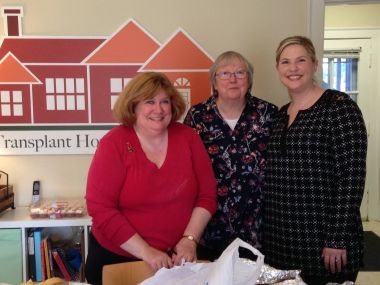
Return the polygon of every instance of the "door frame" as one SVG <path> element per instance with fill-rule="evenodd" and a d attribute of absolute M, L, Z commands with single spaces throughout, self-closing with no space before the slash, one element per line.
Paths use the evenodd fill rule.
<path fill-rule="evenodd" d="M 371 50 L 368 55 L 367 61 L 371 70 L 368 76 L 367 81 L 371 83 L 368 89 L 368 98 L 362 98 L 359 104 L 362 109 L 367 125 L 368 139 L 367 171 L 366 185 L 366 189 L 368 192 L 368 197 L 365 198 L 368 202 L 368 209 L 367 216 L 368 220 L 380 220 L 380 130 L 380 115 L 378 110 L 380 110 L 380 82 L 378 79 L 380 76 L 379 72 L 380 60 L 380 29 L 346 28 L 341 28 L 337 29 L 325 29 L 325 39 L 335 39 L 339 40 L 350 39 L 365 39 L 370 41 L 370 46 Z"/>

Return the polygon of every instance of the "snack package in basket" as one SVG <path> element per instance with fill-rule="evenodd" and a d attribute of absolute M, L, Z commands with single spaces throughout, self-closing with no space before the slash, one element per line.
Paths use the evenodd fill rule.
<path fill-rule="evenodd" d="M 67 218 L 80 217 L 84 216 L 86 212 L 85 201 L 84 199 L 53 199 L 51 200 L 43 200 L 30 206 L 30 216 L 33 218 L 39 218 L 54 219 Z"/>

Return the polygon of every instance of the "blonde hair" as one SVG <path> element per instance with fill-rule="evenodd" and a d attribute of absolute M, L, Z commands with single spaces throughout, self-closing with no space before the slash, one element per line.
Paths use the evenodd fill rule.
<path fill-rule="evenodd" d="M 276 51 L 276 64 L 279 64 L 279 60 L 281 55 L 285 48 L 291 45 L 299 45 L 305 48 L 306 51 L 309 56 L 314 63 L 317 61 L 316 56 L 316 54 L 314 46 L 312 42 L 309 38 L 302 36 L 291 36 L 282 40 L 279 44 Z"/>
<path fill-rule="evenodd" d="M 165 74 L 154 72 L 145 72 L 136 75 L 125 87 L 119 96 L 114 106 L 113 111 L 115 118 L 121 123 L 127 126 L 133 126 L 136 121 L 135 109 L 137 104 L 145 100 L 153 98 L 160 90 L 164 90 L 170 99 L 172 112 L 172 121 L 177 121 L 183 114 L 186 108 L 186 104 L 183 98 L 170 81 Z"/>

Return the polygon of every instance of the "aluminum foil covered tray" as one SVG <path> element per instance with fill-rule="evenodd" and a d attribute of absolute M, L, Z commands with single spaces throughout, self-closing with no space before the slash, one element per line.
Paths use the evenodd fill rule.
<path fill-rule="evenodd" d="M 286 285 L 284 284 L 291 285 L 307 285 L 302 279 L 300 276 L 301 271 L 299 270 L 282 270 L 276 269 L 268 265 L 264 264 L 261 269 L 261 273 L 257 281 L 256 280 L 256 284 L 277 284 Z M 243 259 L 243 262 L 248 263 L 255 263 L 254 261 L 247 259 Z"/>
<path fill-rule="evenodd" d="M 261 269 L 261 274 L 255 284 L 265 284 L 288 285 L 307 285 L 302 279 L 300 275 L 302 271 L 298 270 L 280 270 L 272 267 L 266 264 L 265 263 Z M 329 283 L 326 285 L 354 285 L 354 282 L 347 281 L 341 284 L 335 283 Z M 254 261 L 247 259 L 243 259 L 243 262 L 248 263 L 255 263 Z"/>
<path fill-rule="evenodd" d="M 276 269 L 268 265 L 264 264 L 261 270 L 261 273 L 259 278 L 256 283 L 257 284 L 282 284 L 307 285 L 305 284 L 300 276 L 301 271 L 299 270 L 282 270 Z"/>

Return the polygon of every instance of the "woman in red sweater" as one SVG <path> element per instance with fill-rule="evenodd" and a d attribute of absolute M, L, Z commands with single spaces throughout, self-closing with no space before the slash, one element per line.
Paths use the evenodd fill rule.
<path fill-rule="evenodd" d="M 176 122 L 182 115 L 185 109 L 185 104 L 181 96 L 164 74 L 149 72 L 140 74 L 131 80 L 120 95 L 114 107 L 114 113 L 121 125 L 112 129 L 101 139 L 90 167 L 87 182 L 86 198 L 88 211 L 92 218 L 92 227 L 85 270 L 87 281 L 92 284 L 101 284 L 103 265 L 136 260 L 144 260 L 155 270 L 164 267 L 169 268 L 184 261 L 195 261 L 197 243 L 204 229 L 216 208 L 216 182 L 208 155 L 198 134 L 191 128 Z"/>

